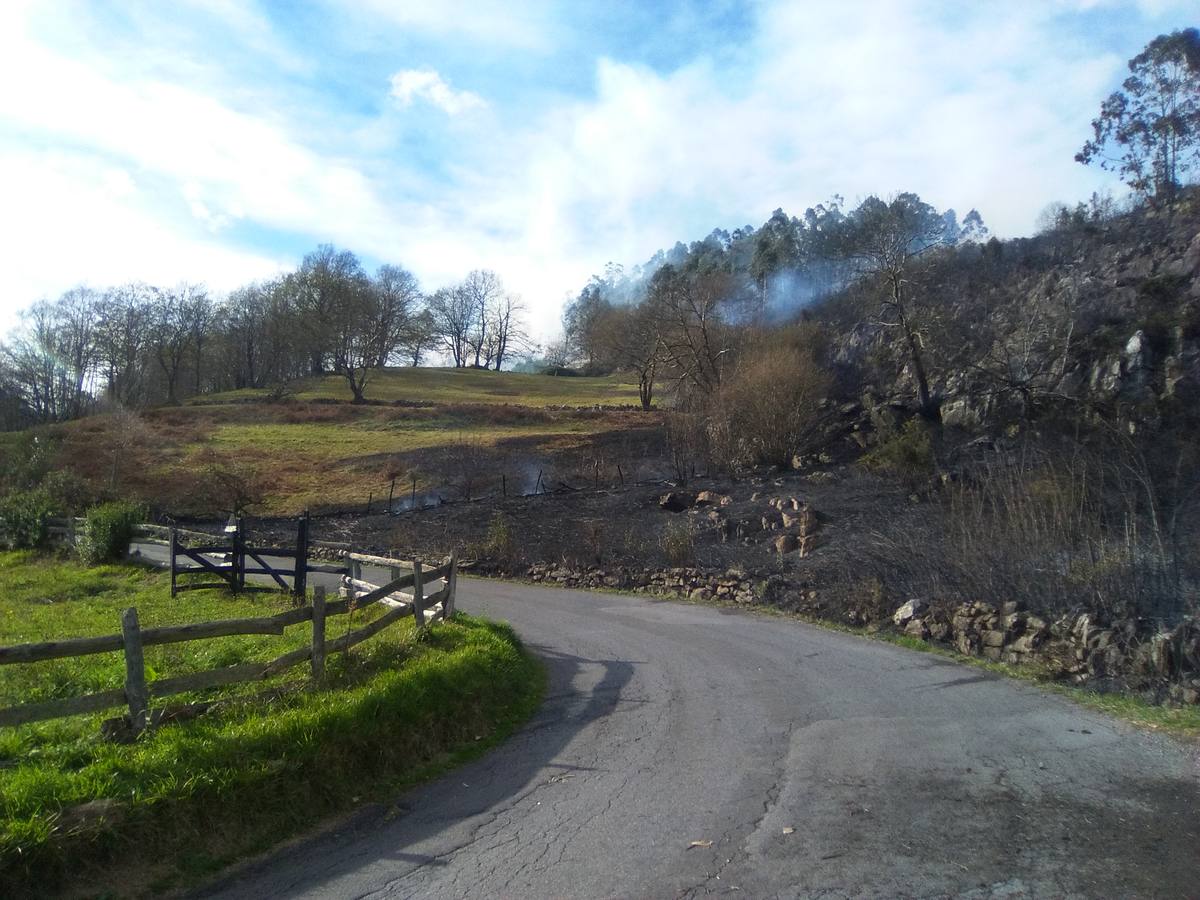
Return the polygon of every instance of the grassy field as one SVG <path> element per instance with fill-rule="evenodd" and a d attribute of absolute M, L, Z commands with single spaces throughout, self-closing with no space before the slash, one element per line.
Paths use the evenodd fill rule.
<path fill-rule="evenodd" d="M 555 406 L 580 407 L 602 405 L 637 406 L 639 402 L 637 387 L 620 376 L 602 377 L 563 377 L 472 369 L 430 368 L 388 368 L 373 376 L 364 393 L 368 401 L 392 403 L 397 402 L 509 404 L 538 407 Z M 299 400 L 334 400 L 349 401 L 353 398 L 345 380 L 337 376 L 306 378 L 294 386 L 293 396 Z M 200 398 L 199 402 L 262 399 L 268 393 L 263 390 L 247 389 Z"/>
<path fill-rule="evenodd" d="M 516 489 L 556 454 L 581 452 L 599 440 L 654 425 L 658 417 L 636 410 L 596 410 L 596 404 L 627 403 L 637 391 L 618 380 L 552 377 L 451 369 L 407 369 L 382 372 L 376 384 L 380 393 L 411 403 L 358 405 L 321 398 L 341 390 L 332 378 L 307 383 L 297 399 L 281 403 L 257 402 L 252 392 L 208 398 L 182 407 L 96 415 L 47 430 L 56 451 L 56 467 L 68 469 L 96 491 L 140 498 L 155 508 L 185 515 L 227 515 L 234 495 L 255 515 L 286 515 L 360 507 L 385 495 L 393 478 L 400 480 L 398 490 L 438 490 L 454 497 L 456 479 L 465 475 L 499 481 L 502 473 Z"/>
<path fill-rule="evenodd" d="M 195 721 L 161 727 L 130 746 L 100 740 L 99 721 L 121 710 L 0 730 L 0 897 L 52 892 L 86 884 L 95 893 L 138 894 L 204 875 L 228 862 L 316 824 L 320 817 L 370 799 L 385 800 L 402 787 L 477 753 L 508 733 L 536 707 L 541 691 L 541 673 L 507 628 L 463 616 L 416 636 L 408 623 L 397 624 L 352 651 L 331 657 L 327 682 L 317 689 L 306 684 L 302 667 L 269 681 L 174 698 L 172 702 L 220 698 L 224 703 Z M 267 614 L 288 607 L 289 599 L 274 595 L 230 596 L 218 591 L 196 591 L 171 600 L 163 574 L 123 565 L 84 569 L 76 564 L 18 553 L 0 554 L 0 644 L 116 632 L 119 610 L 134 604 L 144 626 Z M 4 668 L 0 706 L 121 686 L 123 668 L 119 652 Z M 284 636 L 245 636 L 146 648 L 147 671 L 151 679 L 246 661 L 265 660 L 310 640 L 309 625 L 290 627 Z M 101 827 L 71 826 L 73 808 L 100 799 L 115 803 Z M 330 636 L 363 624 L 365 612 L 330 620 Z"/>

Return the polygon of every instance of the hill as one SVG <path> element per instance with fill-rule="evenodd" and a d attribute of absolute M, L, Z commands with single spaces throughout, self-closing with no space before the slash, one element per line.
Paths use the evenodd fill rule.
<path fill-rule="evenodd" d="M 172 515 L 225 516 L 235 508 L 261 515 L 295 515 L 306 510 L 365 509 L 370 498 L 378 506 L 394 488 L 396 498 L 470 497 L 493 492 L 534 490 L 540 471 L 545 481 L 615 463 L 614 443 L 627 447 L 650 439 L 658 416 L 635 411 L 637 389 L 620 378 L 556 377 L 459 369 L 391 369 L 380 371 L 367 390 L 368 404 L 351 404 L 348 391 L 334 379 L 311 379 L 296 384 L 291 397 L 271 399 L 264 390 L 212 395 L 180 407 L 162 407 L 139 413 L 120 410 L 2 437 L 7 466 L 42 466 L 79 507 L 97 496 L 131 496 Z"/>

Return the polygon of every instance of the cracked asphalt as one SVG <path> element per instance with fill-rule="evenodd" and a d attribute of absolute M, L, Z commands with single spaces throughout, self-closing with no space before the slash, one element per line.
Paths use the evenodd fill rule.
<path fill-rule="evenodd" d="M 1200 897 L 1200 757 L 1195 746 L 1140 730 L 1028 685 L 932 656 L 768 616 L 633 597 L 465 579 L 460 582 L 460 607 L 511 623 L 550 672 L 547 702 L 526 727 L 490 755 L 399 797 L 395 805 L 368 807 L 336 825 L 232 871 L 198 896 L 227 898 L 574 897 L 690 897 L 724 893 L 748 897 Z"/>

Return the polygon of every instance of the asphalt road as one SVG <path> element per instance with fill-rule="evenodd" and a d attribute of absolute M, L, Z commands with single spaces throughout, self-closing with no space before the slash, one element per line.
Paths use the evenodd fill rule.
<path fill-rule="evenodd" d="M 525 729 L 484 758 L 398 798 L 392 807 L 368 807 L 336 826 L 233 871 L 199 896 L 260 900 L 276 897 L 678 897 L 731 893 L 746 897 L 1200 897 L 1200 758 L 1195 747 L 1139 730 L 1032 687 L 938 658 L 777 618 L 642 598 L 461 579 L 460 608 L 511 623 L 549 669 L 548 700 Z"/>

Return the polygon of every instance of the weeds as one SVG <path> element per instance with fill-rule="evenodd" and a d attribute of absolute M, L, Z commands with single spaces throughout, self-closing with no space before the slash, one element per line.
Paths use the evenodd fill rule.
<path fill-rule="evenodd" d="M 689 521 L 670 521 L 664 528 L 660 537 L 660 548 L 664 556 L 672 566 L 685 566 L 693 564 L 696 558 L 694 529 Z"/>

